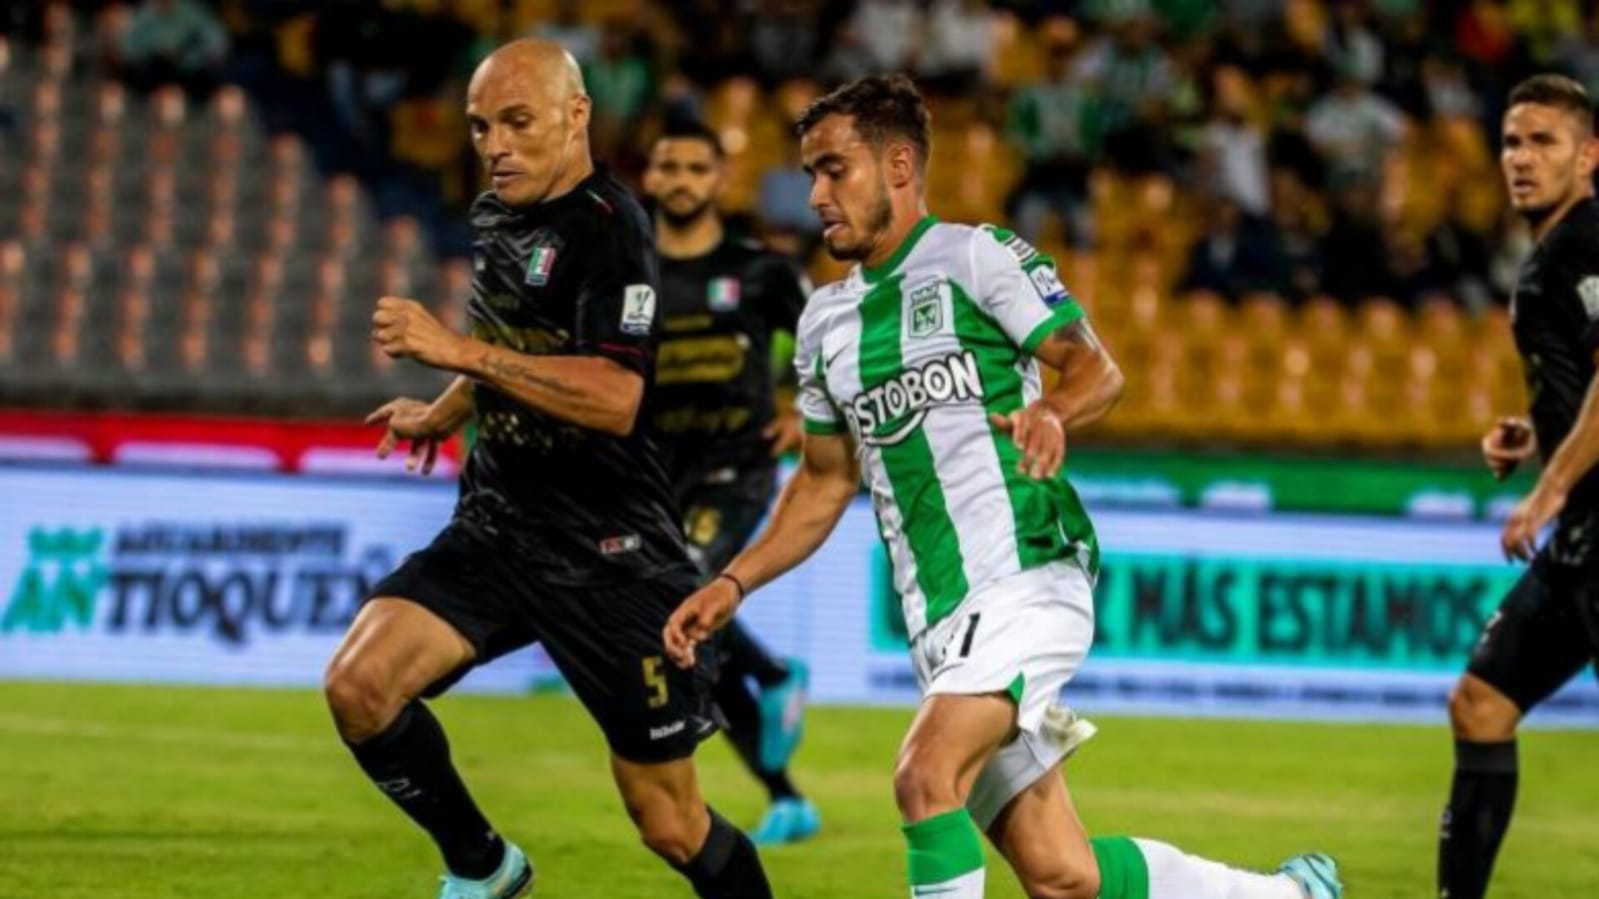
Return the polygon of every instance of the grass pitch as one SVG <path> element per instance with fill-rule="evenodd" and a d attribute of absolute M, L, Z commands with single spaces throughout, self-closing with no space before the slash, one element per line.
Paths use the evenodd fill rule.
<path fill-rule="evenodd" d="M 432 897 L 439 866 L 430 844 L 366 782 L 335 738 L 319 695 L 309 692 L 3 683 L 0 691 L 0 897 L 67 899 L 261 899 L 312 895 L 325 899 Z M 1069 767 L 1077 803 L 1092 831 L 1157 837 L 1210 857 L 1265 868 L 1298 851 L 1317 847 L 1339 855 L 1355 899 L 1433 896 L 1434 835 L 1450 769 L 1450 741 L 1445 729 L 1100 718 L 1101 734 Z M 450 732 L 456 759 L 492 820 L 534 856 L 542 899 L 690 897 L 687 887 L 637 843 L 609 783 L 602 741 L 574 700 L 545 695 L 531 698 L 450 697 L 434 706 Z M 825 830 L 814 842 L 764 853 L 778 895 L 787 899 L 904 896 L 902 849 L 889 785 L 892 757 L 909 710 L 815 709 L 794 776 L 821 806 Z M 1496 878 L 1494 899 L 1565 899 L 1599 894 L 1599 733 L 1533 732 L 1522 739 L 1522 790 Z M 763 798 L 719 738 L 700 754 L 707 795 L 731 820 L 747 824 L 759 817 Z M 988 895 L 1015 899 L 1021 892 L 994 858 Z"/>

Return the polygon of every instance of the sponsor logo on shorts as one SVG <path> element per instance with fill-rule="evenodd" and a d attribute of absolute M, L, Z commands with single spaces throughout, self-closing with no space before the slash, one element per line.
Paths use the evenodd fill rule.
<path fill-rule="evenodd" d="M 649 739 L 655 741 L 665 739 L 681 732 L 686 728 L 686 719 L 681 719 L 666 725 L 649 728 Z"/>

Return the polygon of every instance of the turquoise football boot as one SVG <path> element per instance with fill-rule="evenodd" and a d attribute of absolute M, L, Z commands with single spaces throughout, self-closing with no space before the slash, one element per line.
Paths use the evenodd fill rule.
<path fill-rule="evenodd" d="M 1296 856 L 1285 861 L 1278 871 L 1297 883 L 1307 899 L 1341 899 L 1344 889 L 1338 875 L 1337 864 L 1331 856 L 1320 853 L 1309 853 Z"/>
<path fill-rule="evenodd" d="M 769 846 L 802 841 L 816 835 L 820 826 L 819 813 L 810 801 L 799 797 L 792 797 L 778 800 L 770 807 L 760 823 L 750 834 L 751 841 L 760 846 Z"/>
<path fill-rule="evenodd" d="M 528 894 L 531 890 L 534 878 L 534 870 L 525 853 L 518 847 L 507 841 L 505 856 L 499 868 L 487 878 L 480 880 L 461 878 L 448 873 L 442 876 L 438 899 L 514 899 Z"/>
<path fill-rule="evenodd" d="M 771 772 L 781 771 L 787 767 L 803 736 L 804 715 L 809 683 L 808 665 L 796 658 L 784 660 L 789 673 L 784 680 L 773 686 L 761 688 L 758 698 L 761 726 L 761 732 L 758 751 L 761 770 Z"/>

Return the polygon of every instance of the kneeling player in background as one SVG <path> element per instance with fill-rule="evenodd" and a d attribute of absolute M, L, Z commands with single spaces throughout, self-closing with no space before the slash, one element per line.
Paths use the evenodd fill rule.
<path fill-rule="evenodd" d="M 1487 624 L 1449 703 L 1456 758 L 1452 787 L 1440 826 L 1438 869 L 1439 899 L 1480 899 L 1485 896 L 1495 858 L 1510 821 L 1518 782 L 1516 731 L 1522 718 L 1599 656 L 1599 476 L 1599 402 L 1592 387 L 1599 356 L 1599 204 L 1594 200 L 1593 176 L 1599 160 L 1590 97 L 1580 84 L 1563 76 L 1545 75 L 1529 79 L 1512 90 L 1503 123 L 1502 167 L 1513 208 L 1531 225 L 1537 246 L 1520 271 L 1511 306 L 1512 330 L 1523 361 L 1531 402 L 1531 418 L 1506 418 L 1484 438 L 1482 448 L 1489 467 L 1501 479 L 1540 451 L 1546 464 L 1533 491 L 1517 506 L 1503 530 L 1505 555 L 1532 562 Z M 1540 550 L 1535 544 L 1540 531 L 1554 521 L 1552 537 Z"/>
<path fill-rule="evenodd" d="M 716 205 L 725 185 L 725 154 L 716 133 L 698 122 L 671 121 L 653 147 L 643 186 L 655 203 L 656 240 L 661 262 L 661 330 L 652 403 L 654 430 L 683 515 L 690 553 L 707 576 L 721 570 L 749 539 L 775 493 L 777 457 L 800 446 L 798 415 L 775 415 L 771 349 L 776 332 L 793 332 L 804 302 L 805 285 L 789 261 L 751 241 L 728 236 Z M 819 813 L 792 783 L 787 767 L 801 736 L 808 671 L 800 659 L 777 660 L 735 619 L 722 635 L 720 677 L 713 696 L 737 753 L 769 792 L 771 806 L 751 835 L 758 845 L 806 840 L 819 829 Z"/>

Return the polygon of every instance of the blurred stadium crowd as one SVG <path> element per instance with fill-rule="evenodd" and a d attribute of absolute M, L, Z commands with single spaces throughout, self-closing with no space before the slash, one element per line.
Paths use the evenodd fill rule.
<path fill-rule="evenodd" d="M 1388 450 L 1471 446 L 1492 416 L 1525 407 L 1503 304 L 1529 239 L 1505 208 L 1495 154 L 1504 94 L 1526 73 L 1559 69 L 1599 89 L 1599 4 L 1562 0 L 1099 0 L 993 3 L 971 0 L 407 0 L 357 2 L 143 0 L 9 5 L 0 57 L 0 401 L 38 406 L 191 408 L 286 415 L 348 415 L 396 389 L 430 390 L 430 377 L 372 354 L 364 325 L 377 294 L 416 295 L 459 324 L 470 273 L 462 212 L 480 183 L 467 143 L 461 96 L 474 64 L 499 42 L 525 33 L 560 39 L 582 63 L 595 107 L 595 152 L 631 179 L 667 116 L 702 116 L 722 133 L 732 168 L 724 207 L 741 227 L 804 259 L 819 282 L 844 271 L 820 252 L 788 122 L 830 84 L 873 71 L 912 71 L 929 95 L 935 127 L 930 193 L 934 213 L 949 219 L 1008 223 L 1055 257 L 1130 374 L 1127 399 L 1098 429 L 1107 440 Z"/>

